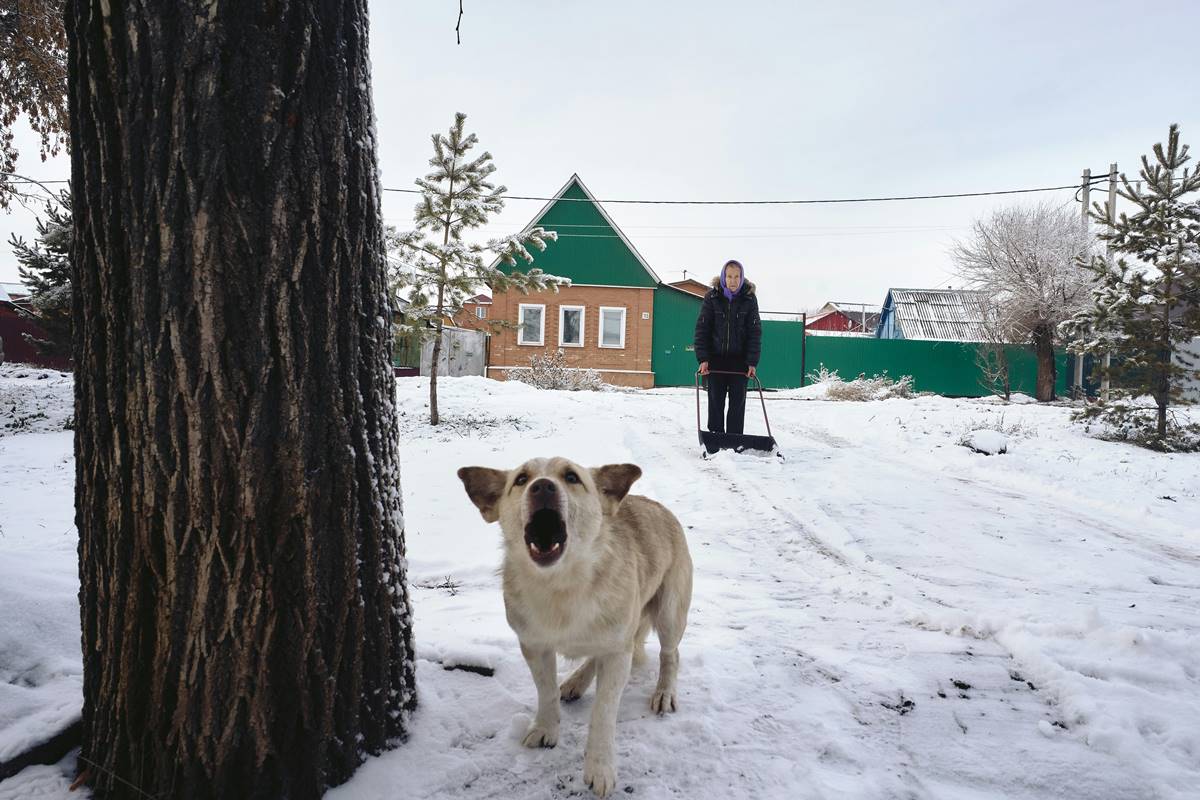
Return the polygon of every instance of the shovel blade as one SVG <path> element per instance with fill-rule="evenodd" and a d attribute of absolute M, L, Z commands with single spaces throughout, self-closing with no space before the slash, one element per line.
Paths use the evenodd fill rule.
<path fill-rule="evenodd" d="M 710 454 L 723 450 L 734 450 L 740 452 L 747 450 L 753 450 L 769 452 L 774 451 L 777 445 L 772 436 L 720 433 L 700 431 L 700 442 Z"/>

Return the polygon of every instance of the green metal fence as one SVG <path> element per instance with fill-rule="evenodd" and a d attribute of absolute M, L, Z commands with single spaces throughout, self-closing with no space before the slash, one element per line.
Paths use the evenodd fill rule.
<path fill-rule="evenodd" d="M 393 350 L 393 367 L 419 368 L 421 355 L 421 337 L 419 333 L 413 332 L 396 333 Z"/>
<path fill-rule="evenodd" d="M 762 320 L 762 349 L 757 373 L 765 388 L 793 388 L 801 386 L 803 354 L 805 344 L 804 323 L 797 321 Z"/>
<path fill-rule="evenodd" d="M 809 374 L 816 373 L 822 365 L 847 380 L 863 375 L 870 376 L 885 373 L 894 378 L 910 374 L 915 389 L 950 396 L 983 396 L 991 393 L 980 383 L 981 371 L 977 361 L 978 345 L 970 343 L 939 341 L 878 339 L 862 337 L 835 337 L 812 335 L 806 337 L 806 369 Z M 1012 391 L 1033 395 L 1035 391 L 1037 366 L 1035 356 L 1027 346 L 1006 346 Z M 1056 357 L 1056 392 L 1066 394 L 1069 380 L 1066 355 L 1060 352 Z"/>
<path fill-rule="evenodd" d="M 665 285 L 656 289 L 654 300 L 652 365 L 656 386 L 694 385 L 697 363 L 694 351 L 694 329 L 703 299 Z M 782 388 L 799 386 L 801 377 L 801 356 L 803 345 L 803 324 L 799 322 L 765 320 L 763 324 L 762 356 L 759 375 L 765 387 Z"/>
<path fill-rule="evenodd" d="M 815 374 L 821 366 L 845 379 L 886 374 L 894 378 L 910 374 L 915 389 L 950 396 L 983 396 L 990 393 L 980 382 L 981 371 L 977 362 L 978 346 L 972 343 L 831 336 L 805 335 L 803 322 L 764 320 L 762 352 L 758 373 L 765 387 L 777 389 L 795 388 L 807 384 L 806 374 Z M 656 386 L 692 386 L 697 365 L 693 344 L 694 328 L 702 298 L 662 285 L 656 289 L 654 302 L 652 367 Z M 1036 380 L 1036 358 L 1028 347 L 1014 345 L 1006 347 L 1012 391 L 1034 395 Z M 1056 392 L 1065 396 L 1070 378 L 1066 354 L 1056 356 Z"/>

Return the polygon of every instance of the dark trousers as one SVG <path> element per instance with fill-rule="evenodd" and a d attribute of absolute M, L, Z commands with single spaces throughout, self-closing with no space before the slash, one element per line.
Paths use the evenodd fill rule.
<path fill-rule="evenodd" d="M 708 407 L 708 431 L 720 433 L 742 434 L 744 430 L 745 407 L 748 378 L 744 375 L 708 374 L 707 379 Z M 725 419 L 725 402 L 727 394 L 729 401 L 728 415 Z"/>

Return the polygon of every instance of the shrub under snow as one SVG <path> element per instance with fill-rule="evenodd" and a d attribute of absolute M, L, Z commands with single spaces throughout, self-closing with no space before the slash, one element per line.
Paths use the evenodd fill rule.
<path fill-rule="evenodd" d="M 902 398 L 909 398 L 914 396 L 911 376 L 902 376 L 897 380 L 893 380 L 886 373 L 869 377 L 862 375 L 850 381 L 846 381 L 839 376 L 836 370 L 831 372 L 822 363 L 816 373 L 810 373 L 807 377 L 810 382 L 826 386 L 826 398 L 830 400 L 847 401 L 864 401 L 881 400 L 895 397 Z"/>
<path fill-rule="evenodd" d="M 563 351 L 559 349 L 553 353 L 545 355 L 536 355 L 530 358 L 530 368 L 526 370 L 509 370 L 508 379 L 528 384 L 540 389 L 572 390 L 600 390 L 606 386 L 595 369 L 581 369 L 568 367 Z"/>

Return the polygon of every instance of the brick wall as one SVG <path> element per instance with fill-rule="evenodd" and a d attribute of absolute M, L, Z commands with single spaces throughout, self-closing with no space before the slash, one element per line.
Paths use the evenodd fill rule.
<path fill-rule="evenodd" d="M 651 369 L 653 312 L 653 288 L 573 286 L 560 291 L 523 294 L 517 292 L 497 293 L 489 310 L 489 319 L 503 319 L 515 324 L 519 321 L 519 305 L 524 304 L 544 305 L 545 320 L 542 346 L 518 344 L 518 332 L 514 327 L 493 330 L 488 375 L 503 380 L 506 366 L 528 367 L 531 356 L 551 353 L 559 348 L 560 306 L 584 306 L 583 347 L 561 346 L 568 364 L 573 367 L 597 369 L 609 384 L 648 388 L 654 385 Z M 624 348 L 599 346 L 601 307 L 622 307 L 626 309 Z"/>
<path fill-rule="evenodd" d="M 493 329 L 486 324 L 492 320 L 494 305 L 485 303 L 481 304 L 466 301 L 462 311 L 455 317 L 446 317 L 445 323 L 452 326 L 475 330 L 482 330 L 489 333 Z M 483 308 L 486 316 L 482 319 L 477 316 L 478 308 Z"/>

